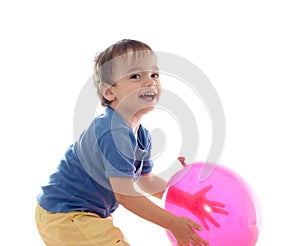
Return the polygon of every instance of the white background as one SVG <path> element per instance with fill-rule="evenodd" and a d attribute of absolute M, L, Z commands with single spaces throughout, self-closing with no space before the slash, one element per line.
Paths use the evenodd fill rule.
<path fill-rule="evenodd" d="M 0 2 L 0 54 L 1 170 L 1 217 L 0 224 L 2 229 L 0 245 L 43 245 L 34 225 L 35 197 L 41 185 L 55 168 L 66 148 L 73 140 L 73 115 L 78 94 L 92 72 L 93 58 L 96 52 L 123 38 L 131 38 L 146 42 L 155 50 L 169 52 L 183 57 L 195 64 L 210 78 L 222 101 L 226 118 L 226 142 L 220 162 L 241 174 L 251 185 L 259 197 L 263 213 L 263 225 L 257 245 L 296 245 L 299 239 L 298 224 L 300 217 L 299 187 L 300 179 L 298 174 L 300 134 L 299 100 L 300 64 L 299 9 L 297 1 L 238 0 L 220 1 L 78 1 L 13 1 Z M 164 229 L 137 218 L 121 208 L 115 215 L 116 221 L 132 245 L 169 245 Z"/>

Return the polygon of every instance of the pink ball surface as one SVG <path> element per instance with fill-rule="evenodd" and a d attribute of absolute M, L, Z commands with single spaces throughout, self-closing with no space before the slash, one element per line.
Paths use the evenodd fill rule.
<path fill-rule="evenodd" d="M 184 216 L 189 218 L 200 224 L 204 230 L 197 232 L 200 236 L 210 243 L 210 246 L 254 246 L 257 242 L 261 221 L 260 210 L 258 201 L 253 191 L 243 178 L 228 168 L 220 165 L 215 165 L 208 168 L 213 171 L 206 179 L 202 179 L 200 175 L 208 165 L 214 165 L 205 163 L 195 163 L 191 165 L 186 165 L 184 169 L 176 173 L 170 180 L 169 184 L 170 186 L 167 192 L 165 202 L 165 209 L 178 216 Z M 173 245 L 177 245 L 176 241 L 171 233 L 167 231 L 168 236 Z M 179 204 L 174 203 L 174 199 L 180 200 Z M 193 199 L 197 196 L 196 200 Z"/>

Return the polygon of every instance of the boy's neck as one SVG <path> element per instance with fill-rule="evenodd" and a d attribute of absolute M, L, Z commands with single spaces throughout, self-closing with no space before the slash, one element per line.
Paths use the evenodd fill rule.
<path fill-rule="evenodd" d="M 128 121 L 129 125 L 135 134 L 136 134 L 139 128 L 140 124 L 140 119 L 135 119 L 134 117 L 132 118 L 131 119 L 129 123 Z"/>
<path fill-rule="evenodd" d="M 123 119 L 127 122 L 129 126 L 133 131 L 134 133 L 138 133 L 137 132 L 139 128 L 141 119 L 143 115 L 144 114 L 137 113 L 132 116 L 132 114 L 128 113 L 127 113 L 123 111 L 122 112 L 118 110 L 113 107 L 112 108 L 120 114 Z"/>

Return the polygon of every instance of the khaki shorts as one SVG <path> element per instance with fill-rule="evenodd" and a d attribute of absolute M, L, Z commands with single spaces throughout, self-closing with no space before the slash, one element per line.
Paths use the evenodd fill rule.
<path fill-rule="evenodd" d="M 93 213 L 87 212 L 76 211 L 65 213 L 56 213 L 48 212 L 37 204 L 35 218 L 36 216 L 36 225 L 41 236 L 47 246 L 116 246 L 129 246 L 119 228 L 114 226 L 112 217 L 102 218 Z"/>

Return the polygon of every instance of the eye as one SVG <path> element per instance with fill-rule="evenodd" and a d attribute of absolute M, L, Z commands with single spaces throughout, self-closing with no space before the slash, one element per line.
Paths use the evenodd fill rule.
<path fill-rule="evenodd" d="M 153 78 L 159 78 L 159 74 L 157 73 L 155 73 L 150 76 Z"/>
<path fill-rule="evenodd" d="M 138 74 L 134 74 L 130 76 L 130 79 L 139 79 L 142 77 Z"/>

